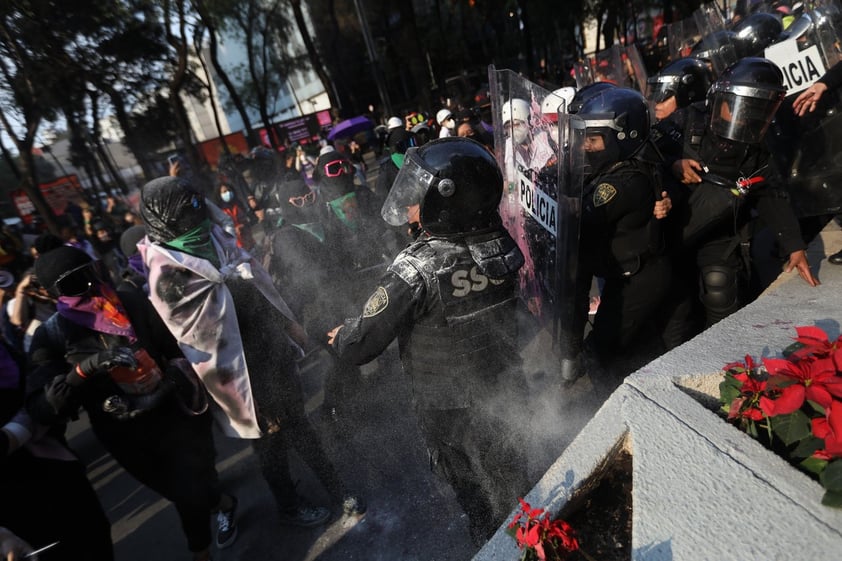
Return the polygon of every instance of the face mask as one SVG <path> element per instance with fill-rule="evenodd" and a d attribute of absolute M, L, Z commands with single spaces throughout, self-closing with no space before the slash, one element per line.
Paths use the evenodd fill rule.
<path fill-rule="evenodd" d="M 526 126 L 515 126 L 512 130 L 512 138 L 515 145 L 520 145 L 525 143 L 527 139 L 528 135 L 528 130 Z"/>
<path fill-rule="evenodd" d="M 221 197 L 222 201 L 227 203 L 232 201 L 233 197 L 233 193 L 231 191 L 227 191 L 223 193 L 222 192 Z"/>
<path fill-rule="evenodd" d="M 186 233 L 166 243 L 169 246 L 175 249 L 194 256 L 206 259 L 218 266 L 219 260 L 211 239 L 210 232 L 210 219 L 205 219 L 200 225 Z"/>

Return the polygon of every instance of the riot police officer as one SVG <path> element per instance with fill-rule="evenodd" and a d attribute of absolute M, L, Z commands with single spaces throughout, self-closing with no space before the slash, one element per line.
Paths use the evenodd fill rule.
<path fill-rule="evenodd" d="M 501 413 L 507 402 L 520 402 L 513 394 L 520 376 L 514 318 L 516 274 L 525 258 L 503 226 L 497 209 L 502 196 L 503 176 L 492 154 L 482 145 L 468 138 L 448 137 L 409 150 L 382 210 L 383 219 L 395 226 L 418 221 L 422 232 L 417 239 L 394 259 L 359 315 L 327 334 L 340 359 L 361 365 L 375 358 L 397 337 L 402 363 L 411 380 L 413 398 L 433 470 L 449 482 L 468 517 L 473 539 L 480 544 L 490 536 L 529 486 L 520 449 Z"/>
<path fill-rule="evenodd" d="M 705 310 L 705 322 L 709 326 L 737 310 L 749 300 L 749 245 L 752 233 L 752 215 L 756 212 L 773 233 L 782 254 L 789 256 L 785 271 L 797 269 L 801 277 L 812 286 L 819 284 L 810 270 L 799 226 L 779 177 L 774 173 L 769 153 L 763 144 L 764 135 L 785 93 L 781 71 L 769 60 L 750 56 L 739 61 L 724 71 L 710 89 L 706 104 L 695 103 L 669 117 L 680 133 L 684 156 L 670 163 L 671 172 L 690 189 L 688 216 L 683 231 L 685 247 L 694 252 L 701 276 L 701 300 Z"/>
<path fill-rule="evenodd" d="M 586 171 L 582 205 L 579 270 L 577 282 L 579 308 L 573 336 L 581 336 L 588 313 L 588 291 L 594 276 L 604 279 L 600 305 L 595 316 L 592 330 L 584 342 L 584 355 L 594 382 L 611 390 L 629 369 L 628 365 L 615 360 L 632 358 L 628 351 L 637 346 L 645 334 L 656 335 L 651 321 L 669 286 L 671 269 L 668 260 L 662 255 L 663 243 L 659 223 L 652 210 L 659 192 L 649 165 L 635 157 L 647 141 L 651 125 L 648 103 L 639 92 L 625 88 L 610 88 L 585 100 L 574 123 L 584 127 L 584 146 Z"/>
<path fill-rule="evenodd" d="M 675 60 L 662 69 L 657 75 L 650 77 L 647 81 L 650 89 L 649 99 L 655 103 L 655 118 L 659 121 L 669 116 L 673 111 L 704 99 L 713 79 L 711 70 L 705 62 L 699 59 L 689 57 Z"/>

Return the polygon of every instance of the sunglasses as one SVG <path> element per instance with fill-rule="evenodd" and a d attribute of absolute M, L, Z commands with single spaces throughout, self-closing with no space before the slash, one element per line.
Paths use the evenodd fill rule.
<path fill-rule="evenodd" d="M 54 291 L 61 296 L 72 297 L 77 297 L 86 294 L 94 284 L 101 282 L 96 266 L 96 262 L 90 262 L 70 270 L 64 273 L 57 279 L 53 285 Z"/>
<path fill-rule="evenodd" d="M 307 194 L 299 196 L 293 196 L 288 199 L 289 203 L 296 207 L 300 208 L 311 205 L 315 202 L 316 198 L 316 194 L 313 190 L 307 193 Z"/>
<path fill-rule="evenodd" d="M 353 166 L 348 160 L 335 160 L 325 164 L 323 167 L 324 171 L 326 177 L 338 177 L 344 173 L 349 174 L 353 173 Z"/>

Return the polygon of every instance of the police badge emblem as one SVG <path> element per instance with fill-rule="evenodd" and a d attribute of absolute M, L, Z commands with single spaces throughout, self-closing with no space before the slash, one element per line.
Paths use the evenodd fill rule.
<path fill-rule="evenodd" d="M 616 195 L 617 191 L 615 187 L 607 183 L 600 183 L 594 192 L 593 198 L 594 206 L 597 207 L 607 204 Z"/>
<path fill-rule="evenodd" d="M 387 308 L 389 301 L 387 291 L 382 287 L 377 287 L 377 288 L 367 301 L 364 307 L 363 314 L 363 318 L 369 318 L 377 315 Z"/>

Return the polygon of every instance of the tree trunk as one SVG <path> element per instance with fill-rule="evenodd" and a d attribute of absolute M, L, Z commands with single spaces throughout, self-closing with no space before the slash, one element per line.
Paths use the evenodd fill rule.
<path fill-rule="evenodd" d="M 244 104 L 228 74 L 221 65 L 218 56 L 218 38 L 215 25 L 212 17 L 209 13 L 203 0 L 195 0 L 194 5 L 208 31 L 209 37 L 209 50 L 211 63 L 217 75 L 222 82 L 243 123 L 248 144 L 252 146 L 259 144 L 259 139 L 253 127 Z"/>
<path fill-rule="evenodd" d="M 331 107 L 341 109 L 341 103 L 336 93 L 335 86 L 333 82 L 325 69 L 306 24 L 300 0 L 290 0 L 294 15 L 295 20 L 305 46 L 311 66 L 321 81 L 326 90 Z"/>
<path fill-rule="evenodd" d="M 123 141 L 136 160 L 142 171 L 145 180 L 149 181 L 156 177 L 157 174 L 153 168 L 145 150 L 142 145 L 137 139 L 129 120 L 129 116 L 125 108 L 125 103 L 122 94 L 111 85 L 107 84 L 97 84 L 110 98 L 115 111 L 115 115 L 124 135 Z"/>
<path fill-rule="evenodd" d="M 183 0 L 175 0 L 177 18 L 176 27 L 178 35 L 172 33 L 173 28 L 170 24 L 171 15 L 169 10 L 165 10 L 165 27 L 167 31 L 167 42 L 175 51 L 175 66 L 169 82 L 169 101 L 172 108 L 176 124 L 176 133 L 189 165 L 194 175 L 193 180 L 199 183 L 196 188 L 209 192 L 213 186 L 205 173 L 203 163 L 193 142 L 192 132 L 187 114 L 180 96 L 187 78 L 187 67 L 188 43 L 186 29 L 186 19 Z"/>

